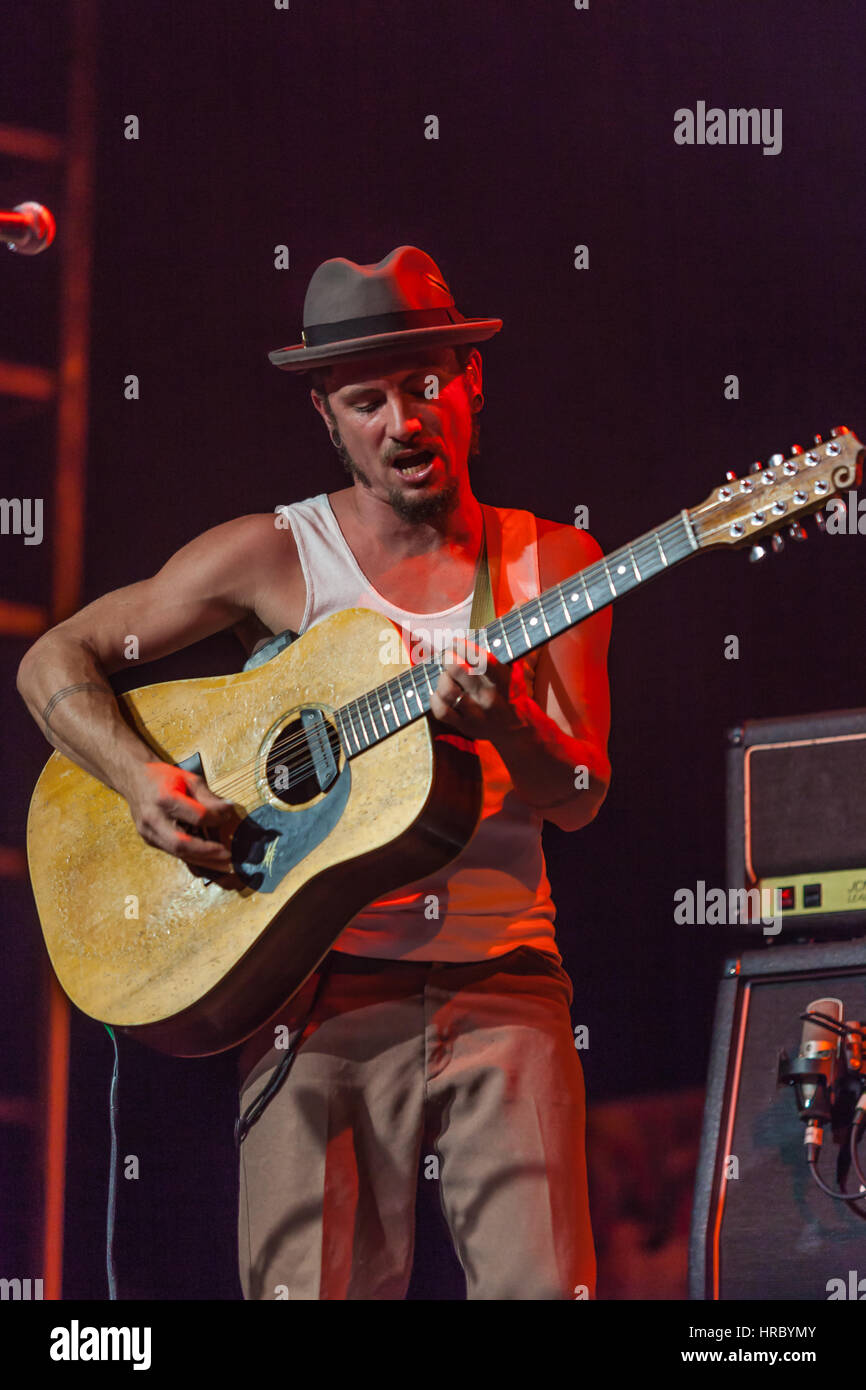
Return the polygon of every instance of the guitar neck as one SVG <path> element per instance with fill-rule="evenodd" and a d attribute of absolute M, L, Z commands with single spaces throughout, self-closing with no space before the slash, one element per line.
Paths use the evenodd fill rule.
<path fill-rule="evenodd" d="M 678 516 L 493 621 L 478 636 L 478 646 L 486 646 L 500 664 L 509 664 L 549 641 L 696 552 L 700 548 L 688 512 L 684 509 Z M 440 656 L 415 665 L 336 710 L 336 721 L 347 757 L 352 757 L 426 714 L 430 708 L 430 696 L 444 667 Z"/>

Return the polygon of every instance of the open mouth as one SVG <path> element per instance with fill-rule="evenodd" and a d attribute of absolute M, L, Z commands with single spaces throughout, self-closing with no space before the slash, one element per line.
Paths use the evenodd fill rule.
<path fill-rule="evenodd" d="M 432 469 L 435 456 L 431 450 L 419 450 L 401 455 L 393 460 L 393 467 L 399 472 L 402 477 L 409 479 L 420 479 L 426 477 Z"/>

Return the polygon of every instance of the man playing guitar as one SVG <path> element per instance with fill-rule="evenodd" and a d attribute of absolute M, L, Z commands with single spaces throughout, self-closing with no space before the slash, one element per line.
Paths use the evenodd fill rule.
<path fill-rule="evenodd" d="M 470 844 L 441 872 L 389 894 L 356 915 L 295 999 L 238 1048 L 241 1108 L 248 1117 L 241 1149 L 240 1272 L 246 1298 L 364 1299 L 405 1297 L 412 1267 L 418 1165 L 438 1184 L 443 1210 L 473 1299 L 555 1299 L 594 1296 L 595 1268 L 585 1169 L 583 1079 L 570 1024 L 571 983 L 561 964 L 541 843 L 543 819 L 572 832 L 595 818 L 607 792 L 609 711 L 606 663 L 611 614 L 607 608 L 510 666 L 468 643 L 448 661 L 431 700 L 432 716 L 475 743 L 485 777 L 482 817 Z M 106 594 L 38 639 L 20 664 L 18 689 L 52 745 L 124 798 L 145 843 L 217 875 L 230 867 L 231 808 L 195 772 L 161 761 L 122 717 L 107 678 L 129 664 L 123 649 L 129 633 L 138 637 L 139 662 L 150 662 L 229 627 L 250 653 L 277 633 L 302 633 L 327 614 L 355 605 L 376 610 L 405 630 L 467 631 L 476 579 L 491 543 L 468 473 L 483 399 L 480 342 L 497 332 L 501 321 L 463 319 L 437 266 L 423 251 L 404 245 L 373 266 L 337 259 L 321 264 L 307 288 L 303 343 L 270 354 L 276 367 L 313 376 L 312 399 L 350 476 L 349 486 L 266 514 L 246 515 L 217 526 L 182 547 L 152 578 Z M 512 577 L 515 595 L 544 592 L 598 559 L 602 551 L 586 532 L 502 507 L 496 563 Z M 293 1037 L 292 1071 L 284 1069 L 283 1028 Z"/>

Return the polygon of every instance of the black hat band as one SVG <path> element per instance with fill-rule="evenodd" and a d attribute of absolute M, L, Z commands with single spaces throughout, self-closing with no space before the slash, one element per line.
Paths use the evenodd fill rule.
<path fill-rule="evenodd" d="M 435 308 L 400 311 L 308 326 L 302 332 L 302 339 L 305 347 L 315 347 L 385 333 L 466 322 L 465 318 L 455 308 L 441 307 Z"/>

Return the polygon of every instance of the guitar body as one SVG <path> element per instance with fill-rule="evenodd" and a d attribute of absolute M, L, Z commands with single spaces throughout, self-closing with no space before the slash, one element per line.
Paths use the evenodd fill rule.
<path fill-rule="evenodd" d="M 410 666 L 382 659 L 388 619 L 367 609 L 350 609 L 327 618 L 263 665 L 237 674 L 152 685 L 119 697 L 127 718 L 160 759 L 201 770 L 215 793 L 233 802 L 241 820 L 231 844 L 235 873 L 210 880 L 204 871 L 143 843 L 124 799 L 56 751 L 43 770 L 31 802 L 27 832 L 30 874 L 49 957 L 66 995 L 85 1013 L 174 1056 L 205 1056 L 241 1043 L 296 993 L 356 913 L 380 896 L 437 871 L 460 853 L 476 829 L 482 806 L 482 770 L 472 744 L 428 715 L 348 759 L 336 736 L 304 735 L 305 728 L 333 729 L 332 713 Z M 308 750 L 306 781 L 280 783 L 280 749 Z"/>

